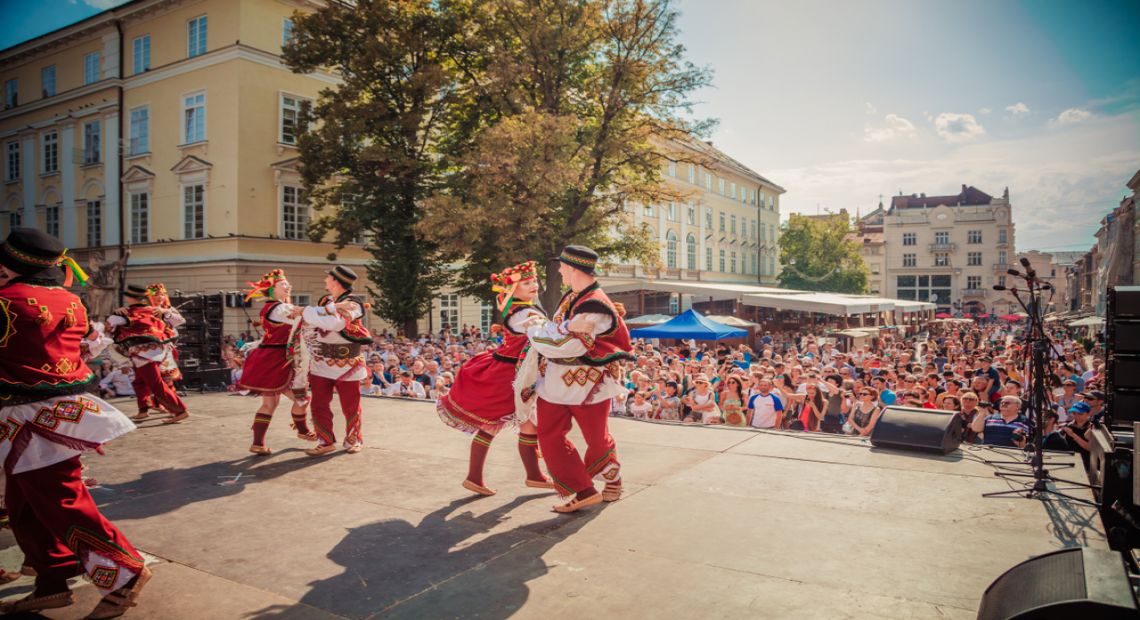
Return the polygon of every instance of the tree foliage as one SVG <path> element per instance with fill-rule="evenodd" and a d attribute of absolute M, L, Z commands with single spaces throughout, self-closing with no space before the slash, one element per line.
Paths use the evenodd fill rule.
<path fill-rule="evenodd" d="M 859 294 L 866 293 L 868 286 L 868 271 L 862 257 L 859 243 L 846 237 L 850 232 L 849 223 L 842 218 L 812 219 L 793 215 L 783 227 L 780 239 L 780 260 L 782 268 L 778 280 L 781 286 L 792 289 Z"/>

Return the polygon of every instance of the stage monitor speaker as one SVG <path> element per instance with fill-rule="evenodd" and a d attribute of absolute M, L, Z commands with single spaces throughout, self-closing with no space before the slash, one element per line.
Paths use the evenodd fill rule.
<path fill-rule="evenodd" d="M 906 450 L 919 450 L 936 452 L 947 454 L 958 448 L 962 440 L 964 425 L 962 415 L 956 412 L 892 406 L 883 411 L 870 436 L 871 444 L 876 447 Z"/>
<path fill-rule="evenodd" d="M 1062 620 L 1093 618 L 1100 620 L 1135 619 L 1138 613 L 1135 595 L 1132 589 L 1124 560 L 1120 553 L 1079 547 L 1073 547 L 1036 556 L 1011 568 L 995 580 L 983 595 L 977 618 L 981 620 Z"/>
<path fill-rule="evenodd" d="M 1140 319 L 1140 286 L 1118 286 L 1108 288 L 1108 320 L 1115 318 L 1135 318 Z"/>

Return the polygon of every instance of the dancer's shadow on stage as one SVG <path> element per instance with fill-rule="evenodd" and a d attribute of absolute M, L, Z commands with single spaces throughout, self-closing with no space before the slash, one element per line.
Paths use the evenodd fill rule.
<path fill-rule="evenodd" d="M 91 493 L 103 512 L 111 519 L 141 519 L 169 513 L 193 503 L 218 499 L 241 493 L 247 485 L 269 481 L 310 466 L 316 465 L 346 454 L 342 451 L 319 458 L 307 457 L 301 448 L 290 448 L 276 452 L 270 460 L 252 455 L 243 458 L 207 463 L 190 467 L 158 469 L 143 472 L 138 479 L 119 484 L 100 485 L 91 489 Z"/>
<path fill-rule="evenodd" d="M 344 568 L 344 573 L 312 583 L 310 591 L 294 606 L 273 606 L 248 615 L 254 620 L 276 620 L 312 617 L 313 607 L 344 617 L 439 618 L 507 618 L 517 613 L 530 596 L 527 582 L 547 574 L 550 567 L 542 557 L 555 545 L 579 530 L 602 511 L 598 508 L 571 515 L 552 515 L 549 520 L 485 535 L 525 502 L 556 502 L 556 497 L 547 494 L 523 496 L 479 516 L 468 510 L 456 515 L 452 513 L 480 499 L 476 497 L 461 498 L 425 516 L 417 525 L 396 518 L 353 528 L 326 556 Z"/>

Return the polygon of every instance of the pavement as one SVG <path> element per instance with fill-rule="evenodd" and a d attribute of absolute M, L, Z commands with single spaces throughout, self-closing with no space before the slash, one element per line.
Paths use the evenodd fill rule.
<path fill-rule="evenodd" d="M 274 455 L 258 458 L 247 453 L 256 398 L 223 394 L 189 395 L 190 420 L 171 427 L 153 419 L 106 447 L 106 455 L 84 457 L 101 510 L 147 555 L 155 576 L 126 618 L 179 619 L 486 618 L 974 618 L 984 589 L 1011 565 L 1041 553 L 1075 544 L 1108 549 L 1096 512 L 1070 502 L 980 497 L 981 493 L 1009 488 L 982 459 L 1002 457 L 998 452 L 968 448 L 945 457 L 873 449 L 864 440 L 808 434 L 700 427 L 611 419 L 627 491 L 621 501 L 571 515 L 551 513 L 556 495 L 526 487 L 513 433 L 496 438 L 488 460 L 485 479 L 498 495 L 475 498 L 463 489 L 469 440 L 440 422 L 430 402 L 364 398 L 365 451 L 311 458 L 289 429 L 287 403 L 280 406 L 268 436 Z M 42 614 L 53 619 L 82 618 L 99 600 L 93 586 L 77 581 L 75 606 Z M 0 532 L 0 566 L 14 570 L 22 558 L 9 531 Z M 31 578 L 0 587 L 0 599 L 24 595 L 33 587 Z M 129 400 L 118 402 L 128 414 L 135 410 Z"/>

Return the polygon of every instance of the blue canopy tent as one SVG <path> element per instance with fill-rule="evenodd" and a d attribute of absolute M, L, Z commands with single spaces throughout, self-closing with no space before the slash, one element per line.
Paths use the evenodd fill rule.
<path fill-rule="evenodd" d="M 708 319 L 691 309 L 664 323 L 648 327 L 630 330 L 630 336 L 636 338 L 683 339 L 708 340 L 718 340 L 730 338 L 745 338 L 750 333 L 744 329 L 734 328 Z"/>

